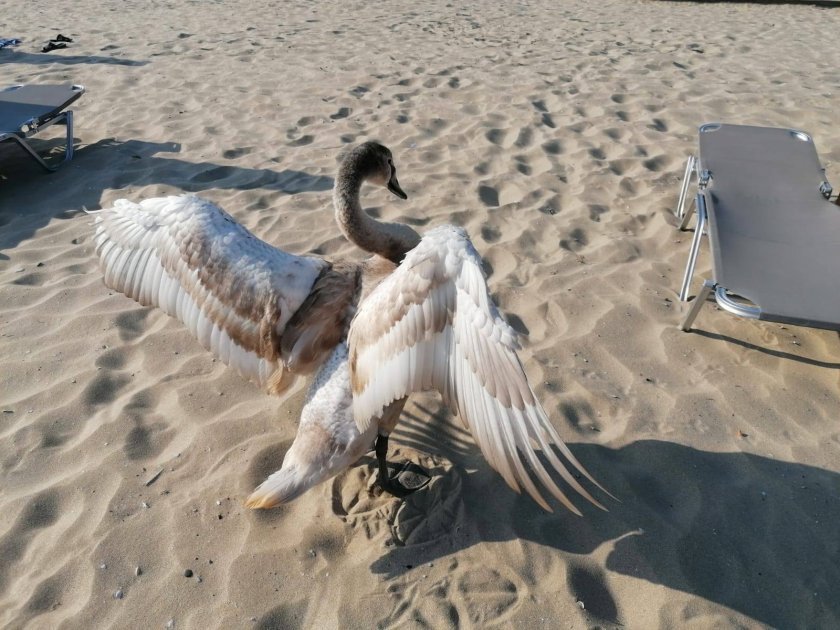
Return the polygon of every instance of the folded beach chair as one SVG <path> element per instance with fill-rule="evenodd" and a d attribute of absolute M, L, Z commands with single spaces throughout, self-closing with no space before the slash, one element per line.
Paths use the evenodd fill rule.
<path fill-rule="evenodd" d="M 0 143 L 9 140 L 15 142 L 48 171 L 55 171 L 61 164 L 50 165 L 28 144 L 27 139 L 50 125 L 58 123 L 66 125 L 66 141 L 64 162 L 73 158 L 73 111 L 62 111 L 81 96 L 84 92 L 84 86 L 68 85 L 16 85 L 0 89 Z"/>
<path fill-rule="evenodd" d="M 676 212 L 682 230 L 686 228 L 696 208 L 697 222 L 679 298 L 686 301 L 703 235 L 708 236 L 712 257 L 712 278 L 706 280 L 679 327 L 687 332 L 711 293 L 722 310 L 744 317 L 827 329 L 840 330 L 840 208 L 828 200 L 832 192 L 819 161 L 814 143 L 809 135 L 797 130 L 721 124 L 704 124 L 699 129 L 699 156 L 688 158 Z M 696 174 L 698 189 L 693 206 L 686 207 L 689 185 Z"/>

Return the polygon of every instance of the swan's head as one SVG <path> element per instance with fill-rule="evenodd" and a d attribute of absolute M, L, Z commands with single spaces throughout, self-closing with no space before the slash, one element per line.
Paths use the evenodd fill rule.
<path fill-rule="evenodd" d="M 407 199 L 407 195 L 400 186 L 397 177 L 397 172 L 391 151 L 385 146 L 373 141 L 369 141 L 354 147 L 344 158 L 340 167 L 339 178 L 343 174 L 352 175 L 377 185 L 384 186 L 391 192 L 402 199 Z"/>

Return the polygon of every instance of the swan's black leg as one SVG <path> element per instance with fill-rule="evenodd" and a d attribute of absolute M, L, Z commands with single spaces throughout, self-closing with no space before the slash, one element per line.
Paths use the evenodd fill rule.
<path fill-rule="evenodd" d="M 389 439 L 387 435 L 378 434 L 375 445 L 375 450 L 379 468 L 378 485 L 385 491 L 397 497 L 404 497 L 415 490 L 404 487 L 397 479 L 390 477 L 386 458 Z"/>

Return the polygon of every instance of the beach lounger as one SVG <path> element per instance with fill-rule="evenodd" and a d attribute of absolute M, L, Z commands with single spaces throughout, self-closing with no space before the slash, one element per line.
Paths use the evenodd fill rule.
<path fill-rule="evenodd" d="M 697 222 L 679 298 L 686 302 L 702 238 L 707 234 L 712 256 L 712 278 L 706 280 L 679 327 L 687 332 L 711 293 L 721 308 L 735 315 L 769 321 L 836 330 L 840 330 L 840 207 L 828 201 L 832 191 L 819 161 L 814 143 L 809 135 L 797 130 L 722 124 L 704 124 L 699 129 L 699 156 L 688 159 L 676 211 L 681 228 L 685 230 L 696 208 Z M 698 188 L 694 204 L 686 207 L 689 185 L 696 175 Z"/>
<path fill-rule="evenodd" d="M 58 123 L 66 125 L 66 141 L 64 162 L 73 158 L 73 111 L 62 111 L 80 97 L 84 92 L 82 85 L 65 85 L 16 85 L 0 89 L 0 143 L 7 141 L 14 141 L 48 171 L 55 171 L 61 163 L 53 165 L 47 163 L 26 140 L 46 127 Z"/>

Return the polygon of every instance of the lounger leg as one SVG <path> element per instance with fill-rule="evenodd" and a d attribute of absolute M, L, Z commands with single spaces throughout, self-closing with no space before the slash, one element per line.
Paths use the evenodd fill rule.
<path fill-rule="evenodd" d="M 16 136 L 12 136 L 12 139 L 17 142 L 19 146 L 23 149 L 44 168 L 49 171 L 54 171 L 58 168 L 48 165 L 41 157 L 25 140 L 20 138 Z"/>
<path fill-rule="evenodd" d="M 74 153 L 73 120 L 73 111 L 64 112 L 65 118 L 64 123 L 66 126 L 66 144 L 65 157 L 64 161 L 70 161 L 73 157 Z"/>
<path fill-rule="evenodd" d="M 675 214 L 678 218 L 683 220 L 680 229 L 684 229 L 684 226 L 687 221 L 684 217 L 684 206 L 691 180 L 692 175 L 695 169 L 695 157 L 690 155 L 687 161 L 677 206 Z"/>
<path fill-rule="evenodd" d="M 701 198 L 702 193 L 698 193 L 697 197 L 696 205 L 698 209 L 698 219 L 683 280 L 679 296 L 680 301 L 687 301 L 691 279 L 693 276 L 702 237 L 705 230 L 706 222 L 706 214 L 704 210 L 705 206 Z"/>
<path fill-rule="evenodd" d="M 696 202 L 692 201 L 687 210 L 685 211 L 679 226 L 679 231 L 685 231 L 692 216 L 696 207 Z"/>
<path fill-rule="evenodd" d="M 707 300 L 709 295 L 716 285 L 712 280 L 705 280 L 703 286 L 698 294 L 685 317 L 680 325 L 680 329 L 685 332 L 689 331 L 697 316 Z"/>
<path fill-rule="evenodd" d="M 52 172 L 56 171 L 62 163 L 71 160 L 74 154 L 73 137 L 73 111 L 62 112 L 58 117 L 41 127 L 41 129 L 52 124 L 62 124 L 66 125 L 66 135 L 65 156 L 61 163 L 53 165 L 48 164 L 29 144 L 26 140 L 16 135 L 8 136 L 17 143 L 22 148 L 46 170 Z"/>

